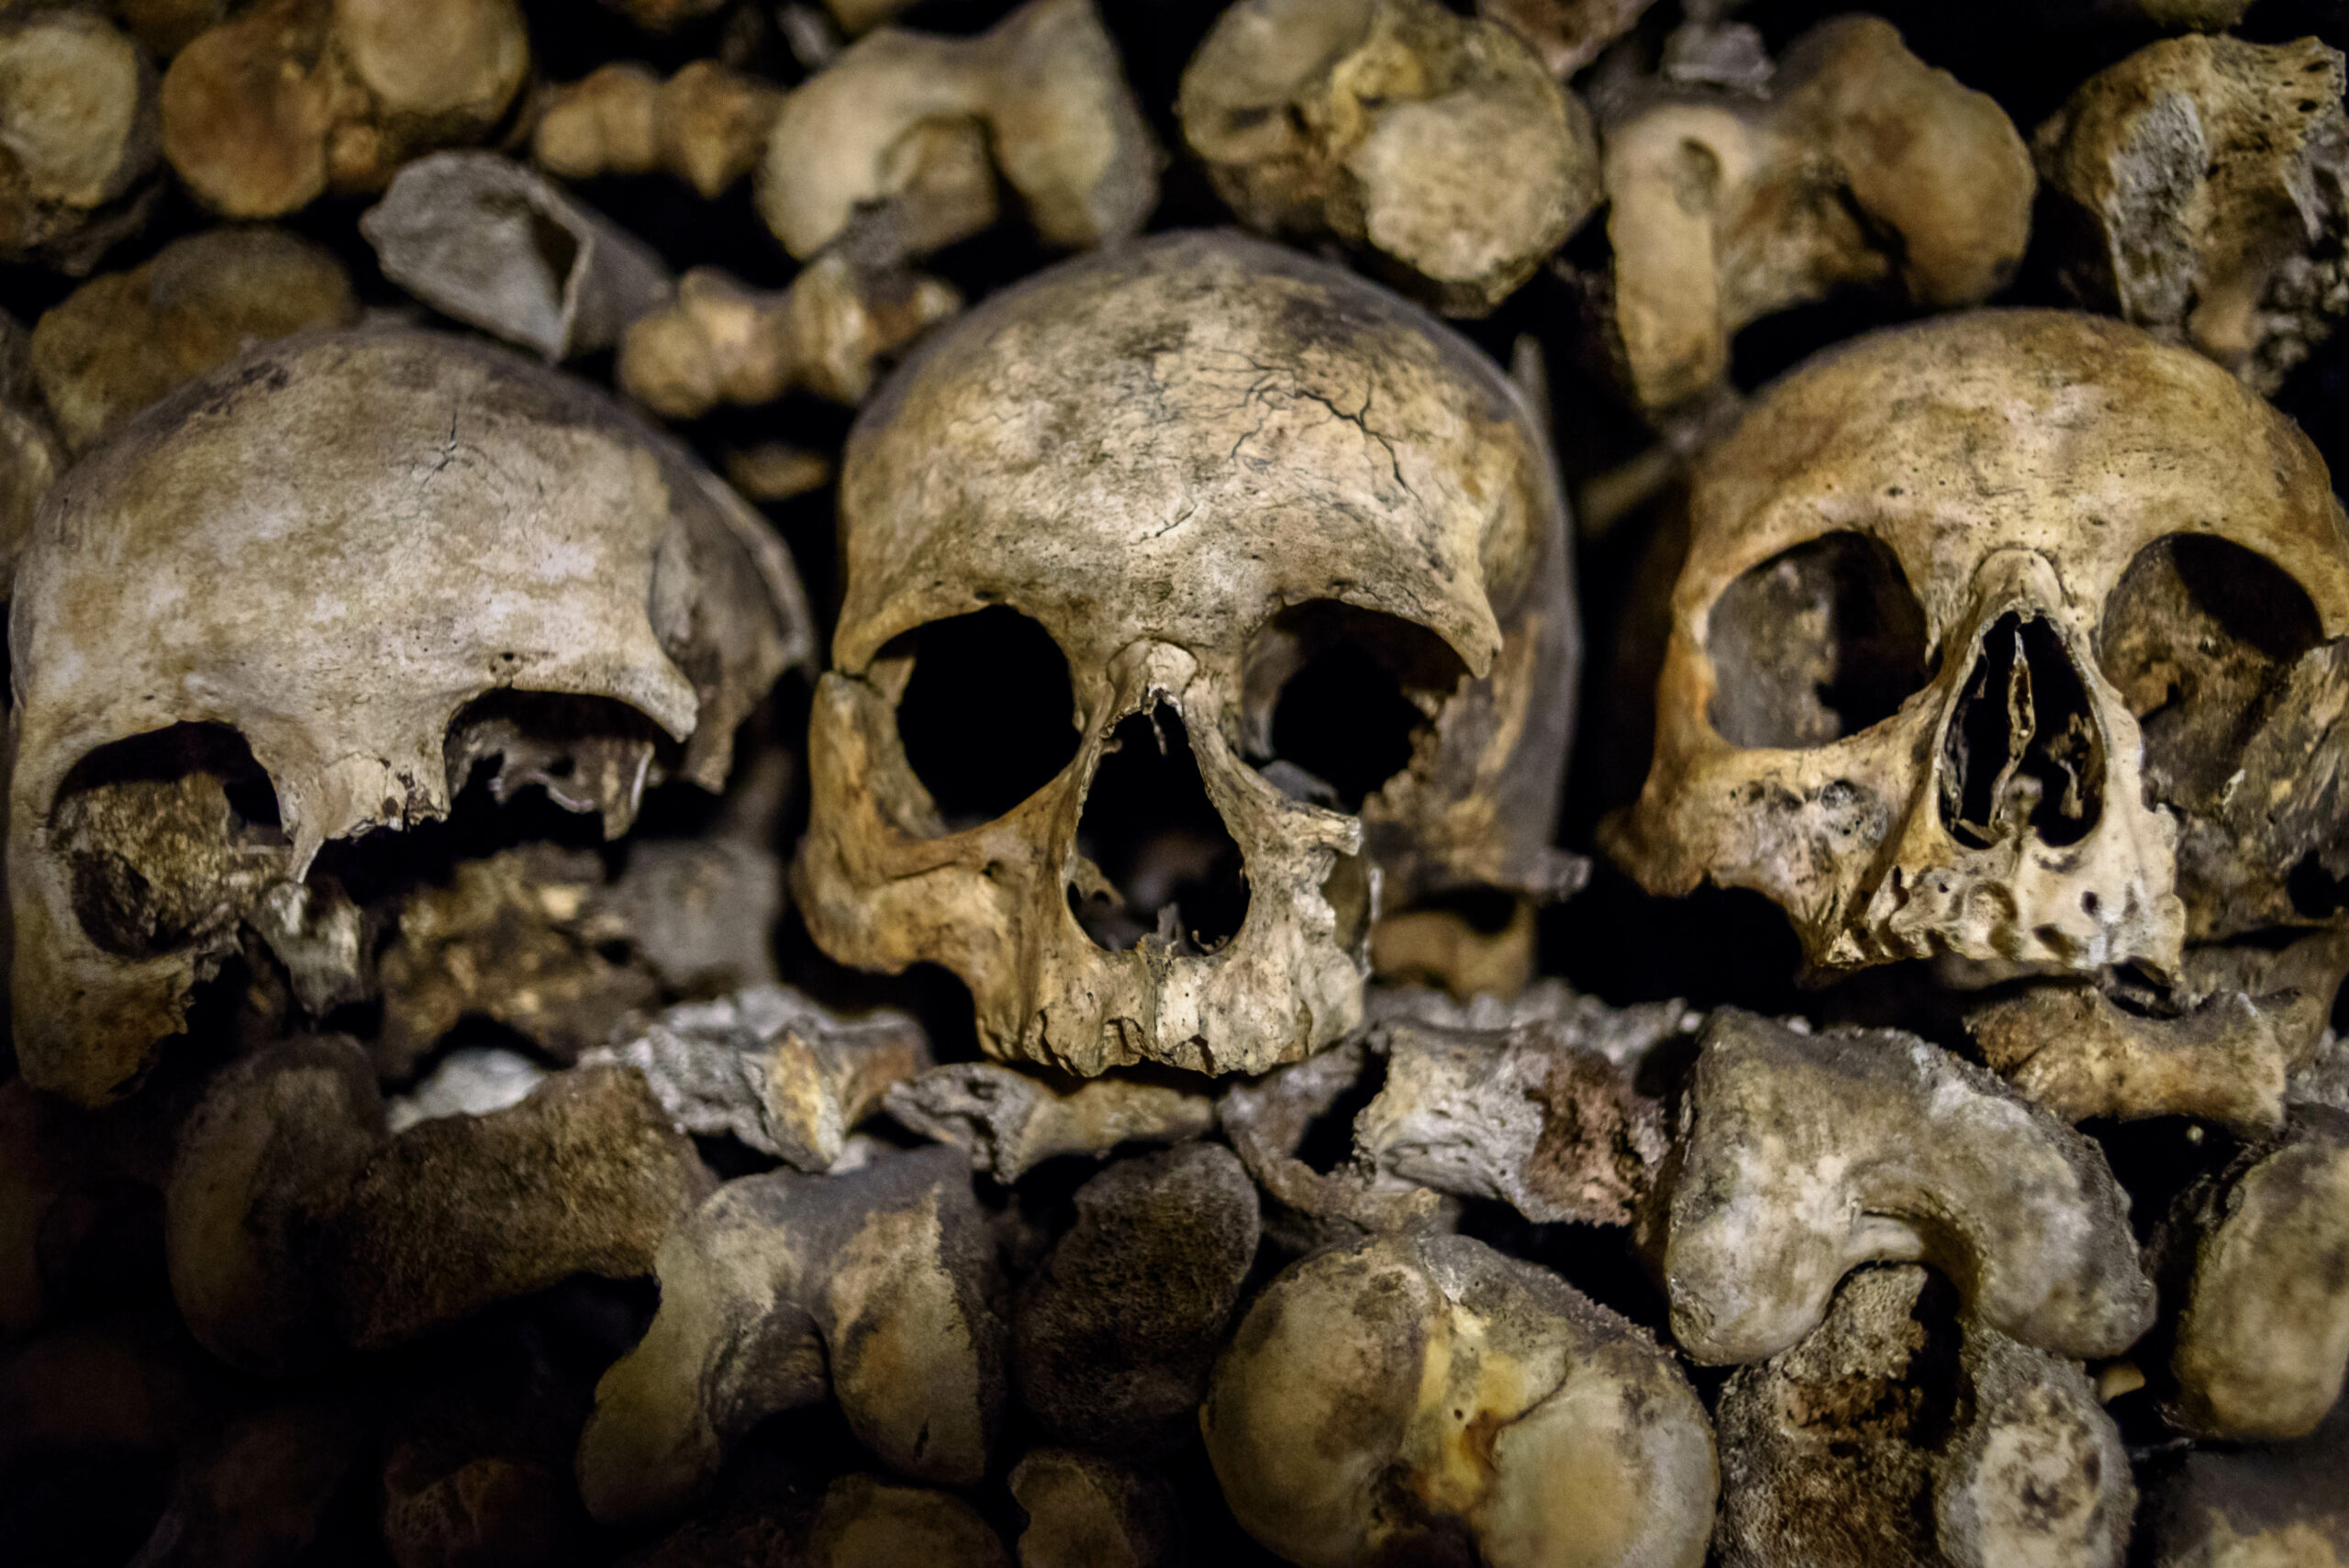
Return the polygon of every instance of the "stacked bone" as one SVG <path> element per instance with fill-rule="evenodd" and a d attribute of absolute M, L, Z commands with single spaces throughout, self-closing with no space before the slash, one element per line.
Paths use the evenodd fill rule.
<path fill-rule="evenodd" d="M 508 0 L 0 0 L 0 564 L 10 631 L 9 1076 L 0 1083 L 0 1540 L 33 1562 L 218 1564 L 1385 1564 L 2160 1568 L 2349 1561 L 2349 1051 L 2332 1027 L 2349 962 L 2349 525 L 2326 468 L 2349 351 L 2349 129 L 2340 43 L 2225 0 L 2057 5 L 1997 50 L 1922 4 L 1820 23 L 1791 0 L 1024 0 L 949 10 L 878 1 L 608 0 L 601 16 Z"/>

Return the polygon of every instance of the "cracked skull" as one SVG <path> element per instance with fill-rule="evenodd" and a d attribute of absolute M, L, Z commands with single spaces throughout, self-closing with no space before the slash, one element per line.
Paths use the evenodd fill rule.
<path fill-rule="evenodd" d="M 1700 464 L 1690 496 L 1690 546 L 1674 596 L 1652 769 L 1637 804 L 1608 827 L 1609 850 L 1654 893 L 1685 894 L 1701 879 L 1762 892 L 1787 909 L 1820 971 L 1929 956 L 2072 969 L 2134 962 L 2165 972 L 2187 942 L 2328 915 L 2338 895 L 2310 897 L 2310 876 L 2332 889 L 2342 875 L 2336 766 L 2310 760 L 2337 748 L 2339 636 L 2349 628 L 2349 539 L 2322 461 L 2294 425 L 2206 361 L 2119 324 L 2076 314 L 1976 313 L 1859 339 L 1787 376 Z"/>
<path fill-rule="evenodd" d="M 992 301 L 924 350 L 866 411 L 852 439 L 841 486 L 847 596 L 810 731 L 812 821 L 795 872 L 795 895 L 818 943 L 841 961 L 884 969 L 941 962 L 971 985 L 986 1049 L 1086 1073 L 1144 1060 L 1209 1072 L 1260 1071 L 1327 1044 L 1360 1019 L 1369 924 L 1380 912 L 1482 887 L 1554 892 L 1565 867 L 1549 843 L 1578 657 L 1561 505 L 1546 444 L 1513 385 L 1474 348 L 1412 306 L 1343 272 L 1232 234 L 1176 235 L 1068 263 Z"/>
<path fill-rule="evenodd" d="M 807 642 L 805 613 L 786 557 L 757 517 L 684 453 L 584 387 L 500 350 L 433 333 L 389 331 L 314 336 L 271 345 L 157 405 L 93 453 L 47 496 L 24 558 L 10 627 L 17 700 L 8 864 L 15 931 L 15 1042 L 28 1080 L 91 1103 L 128 1091 L 161 1041 L 184 1027 L 194 988 L 239 951 L 272 953 L 303 1009 L 317 1017 L 367 992 L 368 923 L 335 871 L 338 856 L 372 829 L 413 828 L 442 818 L 479 762 L 495 799 L 536 784 L 559 806 L 599 817 L 606 839 L 627 832 L 647 786 L 677 776 L 715 790 L 728 775 L 734 728 Z"/>

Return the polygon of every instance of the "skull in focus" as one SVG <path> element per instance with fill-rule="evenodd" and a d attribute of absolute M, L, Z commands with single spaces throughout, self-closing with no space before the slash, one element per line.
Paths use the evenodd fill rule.
<path fill-rule="evenodd" d="M 2296 426 L 2205 360 L 2110 320 L 2052 311 L 1980 312 L 1869 336 L 1816 358 L 1777 384 L 1698 465 L 1689 497 L 1689 548 L 1673 597 L 1652 769 L 1637 804 L 1608 824 L 1609 849 L 1654 893 L 1685 894 L 1700 880 L 1762 892 L 1787 911 L 1819 972 L 1946 954 L 1993 973 L 2132 963 L 2167 973 L 2186 943 L 2331 917 L 2348 863 L 2337 729 L 2349 606 L 2349 537 L 2323 462 Z"/>
<path fill-rule="evenodd" d="M 335 865 L 362 840 L 397 863 L 413 844 L 368 834 L 440 820 L 479 763 L 495 800 L 536 784 L 558 806 L 599 818 L 605 839 L 627 833 L 646 788 L 674 776 L 716 790 L 728 777 L 735 728 L 807 644 L 806 612 L 786 556 L 756 516 L 685 453 L 585 386 L 484 344 L 413 330 L 294 338 L 264 348 L 156 405 L 89 456 L 45 497 L 18 578 L 10 630 L 17 700 L 8 851 L 16 1046 L 28 1080 L 92 1104 L 126 1092 L 187 1018 L 194 990 L 236 954 L 273 954 L 314 1017 L 367 993 L 370 932 Z"/>
<path fill-rule="evenodd" d="M 971 986 L 984 1048 L 1085 1074 L 1143 1061 L 1214 1073 L 1255 1072 L 1309 1054 L 1359 1022 L 1370 925 L 1379 912 L 1475 888 L 1555 892 L 1567 867 L 1550 843 L 1579 656 L 1562 506 L 1546 440 L 1513 384 L 1476 350 L 1414 306 L 1348 272 L 1249 239 L 1222 233 L 1174 235 L 1069 262 L 997 297 L 931 342 L 866 409 L 850 440 L 841 488 L 847 595 L 810 728 L 811 823 L 794 870 L 794 895 L 818 943 L 839 961 L 892 971 L 936 962 Z"/>

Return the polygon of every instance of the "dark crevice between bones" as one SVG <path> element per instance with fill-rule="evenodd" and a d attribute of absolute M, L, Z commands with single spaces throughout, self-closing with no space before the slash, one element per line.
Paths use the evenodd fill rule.
<path fill-rule="evenodd" d="M 1060 774 L 1074 755 L 1080 736 L 1073 721 L 1074 701 L 1066 660 L 1050 634 L 1037 622 L 1004 606 L 930 624 L 892 641 L 881 658 L 912 660 L 895 717 L 906 762 L 926 790 L 949 832 L 960 830 L 1000 817 Z"/>
<path fill-rule="evenodd" d="M 1741 574 L 1715 601 L 1707 620 L 1708 652 L 1718 682 L 1707 718 L 1724 739 L 1740 747 L 1804 749 L 1822 746 L 1857 733 L 1890 717 L 1932 677 L 1924 614 L 1891 550 L 1880 541 L 1855 532 L 1839 530 L 1794 547 Z"/>
<path fill-rule="evenodd" d="M 1362 1053 L 1362 1065 L 1353 1078 L 1306 1125 L 1295 1149 L 1293 1156 L 1319 1174 L 1330 1175 L 1354 1160 L 1355 1153 L 1355 1129 L 1358 1118 L 1385 1088 L 1388 1063 L 1383 1052 L 1365 1050 Z"/>
<path fill-rule="evenodd" d="M 1980 849 L 2030 833 L 2052 848 L 2078 843 L 2100 820 L 2105 745 L 2088 705 L 2086 688 L 2054 628 L 2044 620 L 2009 611 L 1986 634 L 1944 734 L 1939 803 L 1943 825 L 1961 844 Z"/>
<path fill-rule="evenodd" d="M 1071 910 L 1092 940 L 1108 951 L 1123 951 L 1147 941 L 1183 955 L 1218 951 L 1240 930 L 1250 899 L 1241 853 L 1207 793 L 1182 718 L 1169 704 L 1129 715 L 1112 730 L 1086 797 L 1077 836 L 1077 851 L 1097 867 L 1115 890 L 1114 896 L 1067 890 Z"/>
<path fill-rule="evenodd" d="M 1431 630 L 1397 617 L 1332 600 L 1314 600 L 1276 615 L 1252 640 L 1243 660 L 1241 740 L 1243 752 L 1272 783 L 1294 798 L 1353 814 L 1411 762 L 1434 706 L 1455 692 L 1467 671 L 1456 653 Z"/>

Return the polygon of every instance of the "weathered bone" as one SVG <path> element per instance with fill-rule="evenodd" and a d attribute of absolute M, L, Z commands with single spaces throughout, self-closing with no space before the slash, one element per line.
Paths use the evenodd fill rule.
<path fill-rule="evenodd" d="M 1136 233 L 1156 202 L 1161 153 L 1120 72 L 1117 55 L 1091 0 L 1031 0 L 984 36 L 963 40 L 885 28 L 870 33 L 786 97 L 775 120 L 756 189 L 760 213 L 791 253 L 806 261 L 853 230 L 866 253 L 896 260 L 919 256 L 983 230 L 996 222 L 995 172 L 1020 196 L 1031 223 L 1046 243 L 1074 250 Z"/>
<path fill-rule="evenodd" d="M 312 241 L 270 228 L 218 228 L 175 240 L 137 269 L 95 278 L 41 317 L 32 332 L 30 367 L 66 449 L 77 457 L 170 392 L 261 342 L 317 328 L 351 327 L 358 321 L 359 307 L 347 272 L 330 253 Z"/>
<path fill-rule="evenodd" d="M 729 1135 L 801 1171 L 824 1172 L 839 1162 L 848 1133 L 883 1106 L 885 1097 L 930 1065 L 928 1041 L 918 1023 L 907 1014 L 889 1010 L 843 1017 L 785 987 L 767 984 L 711 1002 L 679 1005 L 662 1013 L 640 1035 L 586 1052 L 581 1062 L 609 1062 L 636 1069 L 680 1129 L 700 1135 Z"/>
<path fill-rule="evenodd" d="M 2288 372 L 2327 337 L 2349 303 L 2343 249 L 2349 242 L 2349 116 L 2343 113 L 2343 55 L 2315 39 L 2264 45 L 2225 37 L 2187 36 L 2156 41 L 2088 80 L 2033 136 L 2041 174 L 2061 203 L 2064 281 L 2078 299 L 2205 353 L 2265 394 L 2276 392 Z"/>
<path fill-rule="evenodd" d="M 1219 1144 L 1191 1143 L 1168 1151 L 1117 1162 L 1091 1179 L 1075 1195 L 1076 1219 L 1022 1286 L 1012 1324 L 1013 1384 L 1022 1401 L 1057 1439 L 1095 1453 L 1147 1457 L 1179 1448 L 1193 1432 L 1210 1363 L 1224 1340 L 1259 1243 L 1258 1195 L 1240 1162 Z"/>
<path fill-rule="evenodd" d="M 2011 276 L 2024 250 L 2035 183 L 2027 149 L 1998 105 L 1911 55 L 1890 23 L 1861 16 L 1825 22 L 1796 41 L 1769 80 L 1768 95 L 1681 87 L 1666 80 L 1612 106 L 1605 128 L 1605 188 L 1614 262 L 1607 304 L 1611 335 L 1637 404 L 1653 417 L 1697 406 L 1727 379 L 1731 337 L 1752 320 L 1854 284 L 1883 287 L 1929 308 L 1977 304 Z M 1842 199 L 1822 198 L 1823 183 Z"/>
<path fill-rule="evenodd" d="M 155 69 L 136 45 L 92 7 L 21 7 L 0 20 L 0 261 L 42 261 L 72 275 L 85 274 L 112 245 L 142 228 L 161 187 L 148 178 L 160 152 Z"/>
<path fill-rule="evenodd" d="M 668 419 L 695 418 L 721 402 L 756 404 L 774 400 L 796 385 L 852 406 L 866 398 L 883 361 L 896 357 L 925 331 L 961 310 L 961 295 L 949 285 L 927 275 L 859 262 L 851 248 L 829 250 L 803 269 L 786 290 L 751 291 L 718 268 L 698 267 L 685 274 L 673 302 L 633 321 L 623 339 L 616 375 L 622 389 Z"/>
<path fill-rule="evenodd" d="M 1070 1153 L 1103 1159 L 1122 1143 L 1176 1143 L 1209 1131 L 1217 1126 L 1216 1100 L 1201 1088 L 1118 1073 L 1087 1081 L 983 1062 L 940 1066 L 889 1089 L 885 1103 L 891 1115 L 913 1131 L 967 1150 L 973 1168 L 1011 1184 L 1045 1160 Z"/>
<path fill-rule="evenodd" d="M 685 65 L 665 83 L 645 66 L 624 61 L 605 65 L 582 80 L 554 89 L 546 95 L 533 133 L 532 154 L 540 166 L 566 180 L 664 172 L 690 184 L 705 200 L 717 198 L 758 166 L 784 95 L 771 85 L 705 59 Z"/>
<path fill-rule="evenodd" d="M 538 172 L 491 152 L 449 150 L 420 159 L 399 171 L 381 203 L 361 217 L 360 227 L 388 278 L 441 312 L 538 352 L 551 363 L 613 347 L 632 323 L 668 302 L 675 289 L 667 269 L 651 248 L 569 196 Z"/>
<path fill-rule="evenodd" d="M 590 1513 L 607 1524 L 679 1513 L 708 1488 L 729 1447 L 762 1417 L 824 1398 L 828 1387 L 857 1435 L 876 1456 L 904 1473 L 945 1485 L 973 1485 L 983 1475 L 1004 1402 L 1003 1327 L 988 1302 L 994 1262 L 960 1151 L 941 1147 L 884 1159 L 846 1175 L 774 1174 L 728 1183 L 662 1245 L 658 1264 L 662 1304 L 644 1339 L 605 1375 L 580 1445 L 577 1473 Z"/>
<path fill-rule="evenodd" d="M 971 984 L 984 1049 L 1088 1075 L 1141 1061 L 1216 1073 L 1260 1072 L 1335 1040 L 1359 1018 L 1367 928 L 1381 904 L 1406 905 L 1469 885 L 1550 895 L 1577 865 L 1550 847 L 1577 651 L 1559 505 L 1543 439 L 1518 390 L 1476 352 L 1414 307 L 1339 270 L 1230 234 L 1176 234 L 1068 262 L 962 317 L 865 414 L 852 439 L 840 485 L 848 593 L 810 729 L 811 820 L 794 871 L 795 899 L 818 945 L 837 960 L 884 970 L 941 962 Z M 990 606 L 1029 617 L 1064 659 L 1078 723 L 1069 762 L 992 820 L 951 829 L 907 756 L 896 720 L 921 659 L 899 639 Z M 1078 848 L 1085 809 L 1124 726 L 1135 748 L 1183 746 L 1210 822 L 1244 868 L 1246 917 L 1212 955 L 1188 940 L 1171 899 L 1130 914 L 1133 941 L 1094 935 L 1073 905 L 1103 902 L 1110 881 Z M 1278 756 L 1274 717 L 1284 684 L 1321 651 L 1349 650 L 1391 677 L 1418 737 L 1352 815 Z"/>
<path fill-rule="evenodd" d="M 1598 150 L 1588 115 L 1512 32 L 1491 22 L 1459 17 L 1431 0 L 1240 0 L 1219 17 L 1185 72 L 1178 106 L 1186 140 L 1206 163 L 1219 193 L 1249 227 L 1272 234 L 1332 235 L 1363 249 L 1446 314 L 1482 316 L 1502 303 L 1583 221 L 1599 202 Z"/>
<path fill-rule="evenodd" d="M 1464 1532 L 1478 1562 L 1510 1568 L 1556 1562 L 1559 1542 L 1574 1541 L 1576 1562 L 1613 1568 L 1694 1568 L 1704 1561 L 1719 1475 L 1705 1411 L 1672 1360 L 1643 1333 L 1542 1271 L 1464 1237 L 1375 1240 L 1321 1252 L 1290 1267 L 1258 1297 L 1218 1366 L 1200 1419 L 1208 1454 L 1236 1518 L 1261 1541 L 1292 1562 L 1340 1565 L 1397 1561 Z"/>
<path fill-rule="evenodd" d="M 644 786 L 672 773 L 715 791 L 728 776 L 735 728 L 809 641 L 806 607 L 780 542 L 759 517 L 676 447 L 588 389 L 483 343 L 389 329 L 287 339 L 184 387 L 85 458 L 46 498 L 20 573 L 15 611 L 17 745 L 9 818 L 18 1062 L 33 1083 L 94 1103 L 127 1091 L 278 886 L 297 884 L 263 923 L 324 1002 L 365 979 L 355 931 L 328 878 L 306 882 L 326 843 L 444 817 L 481 751 L 502 756 L 492 795 L 529 782 L 624 830 Z"/>
<path fill-rule="evenodd" d="M 1798 1345 L 1731 1375 L 1718 1409 L 1723 1499 L 1718 1551 L 1725 1568 L 1867 1568 L 1899 1561 L 1980 1568 L 2028 1562 L 2075 1568 L 2116 1568 L 2128 1543 L 2135 1493 L 2119 1429 L 2099 1405 L 2079 1365 L 2021 1345 L 1991 1329 L 1949 1321 L 1950 1306 L 1924 1269 L 1908 1265 L 1859 1271 L 1844 1278 L 1825 1320 Z"/>
<path fill-rule="evenodd" d="M 1638 804 L 1602 830 L 1609 851 L 1655 893 L 1685 893 L 1702 880 L 1760 891 L 1789 911 L 1812 966 L 1831 970 L 1947 954 L 2007 973 L 2136 962 L 2165 973 L 2179 965 L 2185 942 L 2300 920 L 2284 882 L 2305 858 L 2347 873 L 2328 700 L 2349 628 L 2349 530 L 2316 450 L 2286 419 L 2208 361 L 2119 324 L 2072 313 L 1981 312 L 1856 339 L 1780 380 L 1699 462 L 1690 496 L 1690 545 L 1672 600 L 1652 768 Z M 2273 452 L 2252 474 L 2219 455 L 2229 449 Z"/>
<path fill-rule="evenodd" d="M 1673 1168 L 1659 1193 L 1653 1248 L 1671 1299 L 1674 1339 L 1698 1362 L 1753 1362 L 1794 1345 L 1822 1320 L 1837 1281 L 1865 1262 L 1931 1262 L 1960 1284 L 1968 1318 L 2037 1348 L 2073 1357 L 2117 1355 L 2150 1327 L 2155 1304 L 2127 1221 L 2127 1201 L 2096 1146 L 1981 1069 L 1898 1031 L 1842 1029 L 1811 1035 L 1731 1008 L 1709 1022 L 1683 1108 Z"/>
<path fill-rule="evenodd" d="M 1030 1451 L 1011 1471 L 1008 1484 L 1015 1500 L 1029 1518 L 1016 1543 L 1021 1568 L 1174 1568 L 1185 1560 L 1185 1533 L 1178 1503 L 1164 1482 L 1146 1473 L 1078 1451 L 1045 1448 Z"/>
<path fill-rule="evenodd" d="M 2281 1137 L 2250 1149 L 2230 1171 L 2184 1195 L 2175 1246 L 2191 1251 L 2189 1285 L 2178 1315 L 2170 1367 L 2177 1390 L 2171 1418 L 2190 1432 L 2232 1440 L 2272 1441 L 2305 1437 L 2339 1404 L 2349 1362 L 2349 1113 L 2307 1106 L 2296 1107 Z"/>
<path fill-rule="evenodd" d="M 496 127 L 530 71 L 530 43 L 516 0 L 263 0 L 195 38 L 175 57 L 160 87 L 162 152 L 193 194 L 208 207 L 231 218 L 272 217 L 295 210 L 330 191 L 348 194 L 380 191 L 406 161 L 433 149 L 481 141 Z"/>
<path fill-rule="evenodd" d="M 183 1136 L 166 1195 L 166 1240 L 173 1296 L 191 1330 L 212 1353 L 245 1370 L 280 1376 L 325 1362 L 344 1348 L 381 1349 L 582 1272 L 623 1278 L 651 1273 L 662 1240 L 709 1187 L 707 1175 L 633 1073 L 607 1067 L 558 1074 L 513 1106 L 482 1116 L 430 1118 L 386 1140 L 381 1104 L 363 1053 L 348 1039 L 288 1040 L 231 1066 L 212 1084 Z"/>

